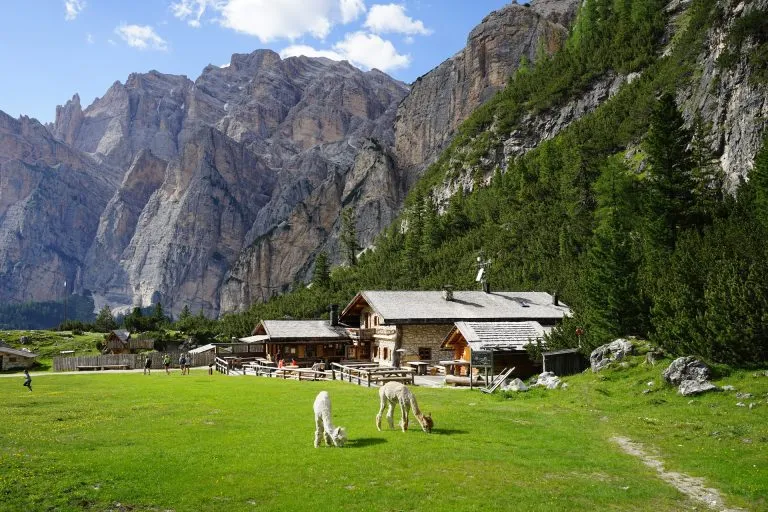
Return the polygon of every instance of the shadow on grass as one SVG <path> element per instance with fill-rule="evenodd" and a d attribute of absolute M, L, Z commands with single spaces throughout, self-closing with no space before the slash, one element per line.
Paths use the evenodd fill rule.
<path fill-rule="evenodd" d="M 381 438 L 362 438 L 358 439 L 354 439 L 350 440 L 346 443 L 345 447 L 354 448 L 363 448 L 376 445 L 381 444 L 386 442 L 386 440 Z"/>
<path fill-rule="evenodd" d="M 465 430 L 455 429 L 445 429 L 433 428 L 432 433 L 434 435 L 451 435 L 464 434 L 468 434 L 469 432 Z"/>

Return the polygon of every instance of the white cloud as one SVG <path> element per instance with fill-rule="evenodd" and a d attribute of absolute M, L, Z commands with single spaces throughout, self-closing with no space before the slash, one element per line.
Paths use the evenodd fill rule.
<path fill-rule="evenodd" d="M 91 33 L 87 33 L 86 36 L 86 40 L 88 44 L 94 44 L 95 42 L 94 38 Z"/>
<path fill-rule="evenodd" d="M 337 5 L 333 0 L 314 0 L 310 2 L 303 0 L 229 0 L 221 11 L 222 18 L 221 24 L 236 31 L 255 36 L 265 43 L 279 39 L 285 39 L 294 40 L 306 34 L 322 39 L 326 37 L 332 28 L 332 17 L 334 9 Z"/>
<path fill-rule="evenodd" d="M 221 9 L 226 3 L 226 1 L 220 0 L 180 0 L 170 4 L 170 10 L 174 16 L 182 20 L 186 20 L 190 26 L 197 28 L 201 26 L 201 18 L 209 7 L 214 10 Z"/>
<path fill-rule="evenodd" d="M 303 55 L 309 57 L 323 57 L 337 61 L 346 60 L 345 56 L 337 52 L 330 50 L 319 50 L 307 45 L 292 45 L 282 50 L 280 53 L 281 58 L 285 58 Z"/>
<path fill-rule="evenodd" d="M 377 35 L 360 32 L 354 32 L 346 35 L 344 40 L 334 44 L 333 49 L 354 64 L 368 69 L 375 68 L 386 71 L 407 67 L 410 63 L 410 55 L 399 55 L 393 44 Z"/>
<path fill-rule="evenodd" d="M 340 0 L 341 20 L 344 25 L 355 20 L 367 9 L 363 0 Z"/>
<path fill-rule="evenodd" d="M 121 25 L 115 29 L 115 33 L 121 37 L 129 46 L 143 50 L 150 49 L 164 51 L 168 49 L 167 42 L 156 33 L 153 28 L 149 26 L 129 25 Z"/>
<path fill-rule="evenodd" d="M 378 34 L 389 33 L 399 33 L 413 35 L 415 34 L 428 35 L 433 32 L 426 28 L 422 21 L 413 19 L 406 15 L 404 6 L 396 4 L 378 4 L 372 6 L 368 13 L 364 26 L 373 32 Z"/>
<path fill-rule="evenodd" d="M 187 21 L 190 26 L 199 27 L 206 12 L 214 12 L 215 21 L 226 28 L 257 37 L 264 43 L 281 39 L 294 40 L 307 34 L 322 40 L 329 34 L 333 26 L 339 23 L 346 24 L 356 20 L 366 9 L 365 0 L 181 0 L 174 0 L 170 6 L 171 13 L 179 19 Z"/>
<path fill-rule="evenodd" d="M 65 20 L 70 21 L 75 20 L 80 13 L 85 7 L 87 3 L 83 0 L 65 0 Z"/>
<path fill-rule="evenodd" d="M 279 53 L 284 58 L 301 55 L 312 57 L 325 57 L 337 61 L 346 60 L 358 67 L 365 69 L 376 68 L 383 71 L 387 71 L 407 67 L 410 63 L 410 56 L 399 54 L 393 44 L 377 35 L 363 32 L 347 33 L 344 40 L 335 43 L 331 50 L 319 50 L 307 45 L 293 45 L 286 48 Z"/>

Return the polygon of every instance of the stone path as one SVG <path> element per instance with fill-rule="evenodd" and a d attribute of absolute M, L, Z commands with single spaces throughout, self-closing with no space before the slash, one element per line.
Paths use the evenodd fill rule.
<path fill-rule="evenodd" d="M 746 512 L 742 509 L 726 507 L 718 490 L 705 487 L 703 478 L 694 477 L 681 473 L 665 470 L 663 463 L 658 457 L 648 454 L 642 444 L 620 436 L 615 436 L 610 439 L 616 443 L 627 453 L 641 459 L 644 464 L 656 470 L 660 478 L 694 500 L 705 504 L 712 509 L 724 512 Z"/>

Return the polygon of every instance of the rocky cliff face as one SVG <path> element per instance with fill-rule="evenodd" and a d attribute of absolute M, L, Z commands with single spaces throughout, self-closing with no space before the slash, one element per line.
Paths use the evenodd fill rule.
<path fill-rule="evenodd" d="M 52 282 L 68 276 L 76 291 L 92 291 L 98 307 L 107 303 L 117 310 L 160 301 L 173 312 L 187 305 L 213 315 L 220 311 L 220 286 L 245 249 L 299 211 L 324 198 L 326 183 L 336 181 L 341 190 L 360 179 L 354 163 L 369 139 L 387 148 L 392 142 L 391 126 L 395 108 L 408 91 L 406 86 L 377 71 L 363 72 L 343 62 L 301 57 L 282 60 L 274 51 L 259 51 L 246 55 L 234 55 L 228 67 L 208 66 L 197 80 L 155 72 L 131 75 L 125 83 L 116 82 L 103 96 L 83 110 L 77 95 L 57 110 L 56 121 L 47 128 L 25 118 L 17 121 L 4 116 L 0 125 L 2 236 L 9 241 L 1 248 L 3 295 L 0 300 L 41 300 L 59 297 Z M 316 249 L 306 244 L 283 248 L 294 256 L 267 272 L 266 282 L 292 282 Z M 241 296 L 229 297 L 231 309 L 241 308 Z M 391 204 L 383 219 L 390 219 L 399 204 Z M 332 215 L 331 206 L 323 207 L 323 218 Z M 46 205 L 40 211 L 29 205 Z"/>
<path fill-rule="evenodd" d="M 540 50 L 551 53 L 560 48 L 567 34 L 566 27 L 575 14 L 577 0 L 542 0 L 532 2 L 531 7 L 512 4 L 490 14 L 469 34 L 465 48 L 433 70 L 421 77 L 413 84 L 411 92 L 398 109 L 395 125 L 395 156 L 398 167 L 407 171 L 410 178 L 415 179 L 423 168 L 436 158 L 450 141 L 459 125 L 478 107 L 506 85 L 508 79 L 518 67 L 523 57 L 532 63 Z"/>
<path fill-rule="evenodd" d="M 64 282 L 71 291 L 80 281 L 87 249 L 98 227 L 98 218 L 117 185 L 118 170 L 98 163 L 88 156 L 57 140 L 37 121 L 25 117 L 15 120 L 0 111 L 0 301 L 16 302 L 61 299 L 65 293 Z"/>

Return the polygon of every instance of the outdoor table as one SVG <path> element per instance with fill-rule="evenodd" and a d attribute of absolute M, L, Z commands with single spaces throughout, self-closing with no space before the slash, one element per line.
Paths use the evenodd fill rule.
<path fill-rule="evenodd" d="M 428 362 L 418 361 L 410 361 L 406 363 L 414 367 L 415 367 L 417 376 L 418 375 L 426 375 L 427 373 L 427 368 L 430 364 Z"/>

